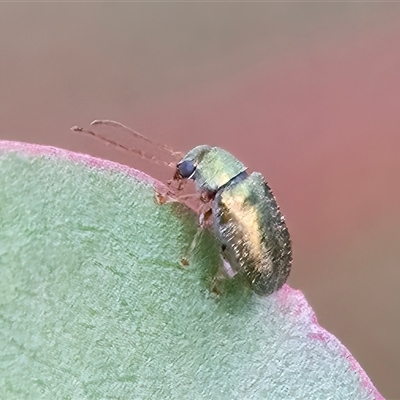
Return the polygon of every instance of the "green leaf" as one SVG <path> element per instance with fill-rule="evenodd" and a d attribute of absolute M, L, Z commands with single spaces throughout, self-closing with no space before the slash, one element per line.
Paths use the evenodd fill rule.
<path fill-rule="evenodd" d="M 185 267 L 180 263 L 197 229 L 197 217 L 179 203 L 160 205 L 155 201 L 154 180 L 127 167 L 49 147 L 2 142 L 0 156 L 0 397 L 10 399 L 50 398 L 65 399 L 105 398 L 237 399 L 257 398 L 264 399 L 375 399 L 381 397 L 357 363 L 339 341 L 320 327 L 301 293 L 286 286 L 266 299 L 255 295 L 241 281 L 228 280 L 220 296 L 210 293 L 211 281 L 219 265 L 218 247 L 209 231 L 204 234 L 190 259 L 190 265 Z"/>

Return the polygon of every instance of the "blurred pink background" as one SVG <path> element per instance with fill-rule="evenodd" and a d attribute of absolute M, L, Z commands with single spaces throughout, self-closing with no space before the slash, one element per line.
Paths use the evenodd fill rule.
<path fill-rule="evenodd" d="M 400 398 L 400 267 L 400 3 L 50 3 L 1 3 L 0 10 L 0 138 L 52 145 L 99 156 L 140 168 L 138 161 L 95 140 L 70 133 L 71 125 L 87 126 L 93 119 L 106 118 L 120 121 L 153 139 L 184 151 L 203 143 L 225 147 L 253 170 L 262 172 L 273 189 L 290 228 L 294 247 L 294 264 L 289 284 L 303 291 L 316 312 L 320 323 L 347 346 L 385 397 Z"/>

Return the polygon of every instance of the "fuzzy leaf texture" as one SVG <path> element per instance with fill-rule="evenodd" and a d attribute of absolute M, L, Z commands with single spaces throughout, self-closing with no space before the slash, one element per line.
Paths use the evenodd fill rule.
<path fill-rule="evenodd" d="M 179 203 L 159 205 L 154 200 L 156 182 L 140 172 L 108 161 L 49 147 L 10 142 L 0 142 L 0 397 L 10 399 L 255 399 L 382 399 L 368 377 L 344 346 L 333 336 L 318 325 L 315 315 L 301 293 L 286 285 L 278 292 L 265 298 L 253 294 L 243 283 L 233 279 L 226 283 L 223 293 L 219 297 L 210 293 L 210 282 L 219 264 L 218 246 L 210 233 L 205 233 L 191 257 L 189 266 L 183 267 L 180 262 L 197 229 L 196 215 Z"/>

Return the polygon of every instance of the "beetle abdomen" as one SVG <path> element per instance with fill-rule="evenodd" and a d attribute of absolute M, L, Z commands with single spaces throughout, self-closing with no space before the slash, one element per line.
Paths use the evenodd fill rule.
<path fill-rule="evenodd" d="M 239 182 L 229 183 L 218 190 L 213 202 L 214 229 L 223 249 L 223 255 L 235 271 L 244 275 L 254 291 L 261 295 L 268 295 L 281 288 L 286 281 L 291 269 L 292 258 L 290 236 L 283 216 L 280 211 L 274 196 L 271 190 L 260 173 L 255 172 Z"/>

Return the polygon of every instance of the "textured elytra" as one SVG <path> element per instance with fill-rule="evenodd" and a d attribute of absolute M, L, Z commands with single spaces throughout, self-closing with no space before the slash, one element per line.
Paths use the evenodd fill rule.
<path fill-rule="evenodd" d="M 224 245 L 224 256 L 238 273 L 243 273 L 253 290 L 260 295 L 268 295 L 281 288 L 286 281 L 291 269 L 292 257 L 290 238 L 288 230 L 283 217 L 276 202 L 274 195 L 261 174 L 253 173 L 239 182 L 225 187 L 217 193 L 213 203 L 214 227 L 220 240 Z"/>

